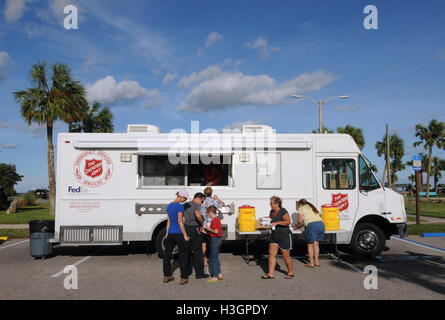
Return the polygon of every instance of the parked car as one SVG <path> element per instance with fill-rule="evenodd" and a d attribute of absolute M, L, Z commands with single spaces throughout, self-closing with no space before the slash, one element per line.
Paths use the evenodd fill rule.
<path fill-rule="evenodd" d="M 34 191 L 34 192 L 36 196 L 37 197 L 43 199 L 48 199 L 48 190 L 46 189 L 38 189 Z"/>

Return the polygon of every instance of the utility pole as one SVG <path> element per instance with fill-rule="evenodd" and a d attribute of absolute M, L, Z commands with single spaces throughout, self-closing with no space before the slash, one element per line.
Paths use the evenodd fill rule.
<path fill-rule="evenodd" d="M 390 189 L 392 186 L 391 176 L 390 159 L 390 142 L 389 131 L 389 127 L 387 123 L 386 126 L 386 144 L 387 146 L 386 159 L 388 179 L 388 185 Z"/>
<path fill-rule="evenodd" d="M 422 159 L 420 155 L 414 155 L 413 158 L 413 169 L 415 170 L 416 180 L 416 224 L 419 225 L 420 223 L 420 203 L 419 194 L 421 186 L 421 181 L 420 183 L 421 177 L 422 163 L 421 159 Z"/>
<path fill-rule="evenodd" d="M 323 132 L 323 128 L 322 115 L 323 101 L 321 100 L 318 102 L 319 106 L 319 133 L 322 134 Z"/>

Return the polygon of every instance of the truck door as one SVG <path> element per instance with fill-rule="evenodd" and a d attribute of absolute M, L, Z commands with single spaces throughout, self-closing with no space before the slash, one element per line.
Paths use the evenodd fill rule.
<path fill-rule="evenodd" d="M 362 216 L 370 214 L 375 214 L 380 215 L 385 212 L 385 196 L 384 191 L 375 177 L 370 168 L 367 161 L 361 156 L 359 158 L 359 203 L 360 203 L 358 211 L 359 215 L 357 218 L 359 218 Z"/>
<path fill-rule="evenodd" d="M 352 157 L 317 157 L 317 184 L 317 204 L 318 208 L 326 204 L 334 205 L 339 208 L 340 216 L 340 228 L 344 230 L 352 230 L 353 224 L 358 206 L 357 156 Z"/>

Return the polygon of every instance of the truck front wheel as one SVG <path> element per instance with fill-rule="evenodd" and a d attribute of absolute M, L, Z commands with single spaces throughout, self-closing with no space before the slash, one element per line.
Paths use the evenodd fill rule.
<path fill-rule="evenodd" d="M 355 228 L 352 238 L 351 244 L 351 248 L 354 253 L 359 256 L 366 256 L 371 257 L 379 255 L 383 251 L 385 247 L 385 235 L 383 231 L 377 226 L 371 223 L 359 223 Z"/>

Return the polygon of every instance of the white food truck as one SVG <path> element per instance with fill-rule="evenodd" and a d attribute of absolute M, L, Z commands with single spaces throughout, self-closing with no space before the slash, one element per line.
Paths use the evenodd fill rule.
<path fill-rule="evenodd" d="M 238 208 L 247 204 L 255 207 L 257 218 L 269 215 L 269 198 L 274 195 L 281 197 L 285 208 L 291 213 L 292 221 L 296 222 L 296 202 L 303 197 L 320 208 L 326 204 L 337 206 L 340 212 L 340 231 L 336 233 L 335 241 L 339 244 L 348 244 L 357 255 L 378 255 L 385 247 L 385 241 L 395 234 L 405 235 L 406 231 L 406 216 L 403 197 L 392 190 L 381 186 L 354 141 L 348 134 L 276 134 L 269 126 L 247 125 L 236 132 L 206 132 L 188 133 L 179 130 L 163 134 L 159 128 L 151 125 L 129 125 L 126 133 L 59 133 L 57 144 L 57 188 L 55 234 L 51 242 L 64 246 L 103 245 L 116 245 L 136 241 L 150 241 L 162 256 L 167 219 L 166 207 L 175 197 L 176 191 L 186 189 L 191 196 L 197 192 L 202 192 L 206 185 L 212 185 L 215 194 L 228 205 L 220 211 L 224 240 L 238 240 L 243 238 L 237 227 Z M 301 230 L 292 230 L 296 238 L 301 235 Z"/>

